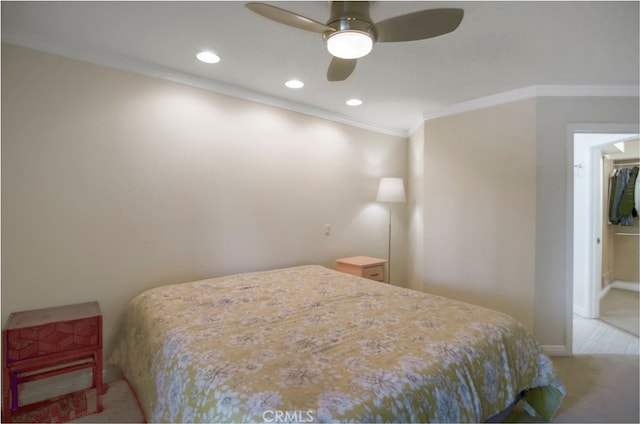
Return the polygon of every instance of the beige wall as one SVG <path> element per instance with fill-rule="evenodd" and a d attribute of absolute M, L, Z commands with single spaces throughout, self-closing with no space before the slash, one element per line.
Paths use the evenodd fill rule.
<path fill-rule="evenodd" d="M 386 206 L 373 202 L 380 176 L 407 176 L 407 140 L 147 77 L 2 44 L 2 323 L 11 312 L 98 299 L 103 309 L 107 350 L 125 304 L 135 295 L 153 286 L 240 272 L 311 263 L 334 266 L 334 258 L 361 254 L 386 257 L 388 216 Z M 405 207 L 394 208 L 394 281 L 405 282 Z M 331 224 L 331 236 L 324 236 L 325 224 Z"/>
<path fill-rule="evenodd" d="M 445 295 L 494 308 L 513 316 L 530 328 L 549 352 L 563 353 L 570 349 L 570 339 L 565 331 L 571 315 L 571 305 L 572 243 L 571 195 L 567 173 L 571 172 L 572 140 L 568 134 L 569 125 L 577 123 L 638 124 L 638 97 L 541 97 L 430 120 L 424 123 L 424 141 L 416 134 L 410 141 L 410 165 L 424 159 L 424 173 L 421 179 L 417 170 L 411 173 L 423 187 L 424 196 L 408 212 L 422 210 L 422 219 L 409 216 L 410 231 L 418 231 L 423 227 L 423 242 L 413 242 L 424 250 L 410 250 L 410 262 L 422 266 L 415 273 L 409 272 L 411 287 Z"/>
<path fill-rule="evenodd" d="M 418 136 L 411 140 L 410 152 L 417 157 L 411 157 L 409 163 L 424 161 L 424 173 L 422 179 L 415 170 L 416 180 L 423 185 L 421 204 L 414 207 L 414 213 L 422 209 L 423 247 L 422 258 L 413 258 L 422 268 L 411 276 L 410 287 L 489 307 L 509 314 L 533 331 L 534 320 L 536 155 L 535 100 L 528 100 L 425 121 L 423 143 Z M 420 218 L 410 218 L 412 230 L 420 231 Z"/>
<path fill-rule="evenodd" d="M 637 236 L 624 236 L 619 234 L 626 233 L 631 233 L 637 235 L 640 231 L 639 219 L 636 218 L 633 225 L 631 226 L 614 229 L 614 271 L 615 279 L 617 280 L 636 283 L 640 281 L 640 248 Z"/>

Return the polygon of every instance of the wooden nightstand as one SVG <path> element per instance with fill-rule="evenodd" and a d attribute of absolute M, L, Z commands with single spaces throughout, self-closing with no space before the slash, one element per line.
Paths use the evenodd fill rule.
<path fill-rule="evenodd" d="M 354 256 L 356 257 L 351 257 L 336 259 L 336 270 L 347 273 L 359 276 L 373 280 L 386 283 L 387 282 L 386 273 L 386 260 L 378 258 L 365 256 Z"/>
<path fill-rule="evenodd" d="M 97 413 L 102 411 L 102 317 L 98 301 L 78 304 L 12 313 L 2 333 L 2 353 L 3 373 L 2 386 L 3 394 L 2 417 L 3 422 L 11 422 L 11 416 L 21 407 L 18 397 L 20 384 L 75 371 L 86 368 L 92 368 L 93 372 L 92 388 L 95 388 Z"/>

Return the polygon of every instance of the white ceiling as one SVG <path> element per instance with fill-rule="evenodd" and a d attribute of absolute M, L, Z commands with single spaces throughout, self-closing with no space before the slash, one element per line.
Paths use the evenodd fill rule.
<path fill-rule="evenodd" d="M 330 57 L 319 35 L 278 24 L 252 13 L 239 2 L 10 2 L 2 1 L 2 40 L 13 43 L 106 65 L 143 72 L 309 113 L 326 114 L 401 133 L 407 131 L 424 117 L 455 104 L 535 85 L 639 85 L 639 2 L 426 2 L 382 1 L 371 4 L 371 17 L 376 21 L 418 10 L 442 7 L 464 8 L 464 19 L 456 31 L 433 39 L 403 43 L 378 43 L 370 55 L 360 59 L 354 73 L 345 82 L 328 82 L 325 76 Z M 329 3 L 325 1 L 268 2 L 321 22 L 328 19 Z M 213 50 L 222 57 L 220 64 L 208 65 L 197 61 L 194 54 L 203 49 Z M 293 77 L 301 79 L 306 86 L 296 91 L 284 87 L 284 82 Z M 353 96 L 364 100 L 362 107 L 348 107 L 344 102 Z"/>

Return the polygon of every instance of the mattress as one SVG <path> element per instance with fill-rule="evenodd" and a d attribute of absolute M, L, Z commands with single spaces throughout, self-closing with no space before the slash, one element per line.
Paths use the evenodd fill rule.
<path fill-rule="evenodd" d="M 520 394 L 528 394 L 529 403 L 548 420 L 557 408 L 565 392 L 548 357 L 544 355 L 535 339 L 514 319 L 496 311 L 446 298 L 380 283 L 314 265 L 240 274 L 154 288 L 135 297 L 129 304 L 110 362 L 120 367 L 136 393 L 149 422 L 313 422 L 336 421 L 375 422 L 482 422 L 508 408 Z"/>

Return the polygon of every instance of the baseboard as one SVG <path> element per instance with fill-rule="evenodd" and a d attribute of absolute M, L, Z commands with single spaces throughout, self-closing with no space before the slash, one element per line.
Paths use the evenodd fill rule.
<path fill-rule="evenodd" d="M 541 347 L 544 354 L 551 357 L 556 356 L 572 356 L 572 351 L 568 346 L 562 345 L 542 345 Z"/>
<path fill-rule="evenodd" d="M 633 291 L 640 292 L 640 284 L 637 282 L 617 280 L 616 280 L 606 287 L 616 288 Z"/>
<path fill-rule="evenodd" d="M 599 293 L 599 300 L 606 296 L 607 293 L 612 289 L 620 289 L 638 292 L 640 292 L 640 284 L 636 282 L 617 280 L 615 280 L 605 286 Z M 576 305 L 574 305 L 574 311 L 576 311 Z M 583 316 L 580 312 L 579 314 Z"/>
<path fill-rule="evenodd" d="M 27 383 L 22 385 L 20 391 L 20 404 L 25 405 L 30 404 L 54 397 L 59 396 L 78 391 L 91 387 L 92 383 L 92 373 L 91 369 L 83 369 L 77 371 Z M 121 371 L 117 368 L 109 366 L 103 369 L 103 382 L 106 384 L 123 378 Z"/>

